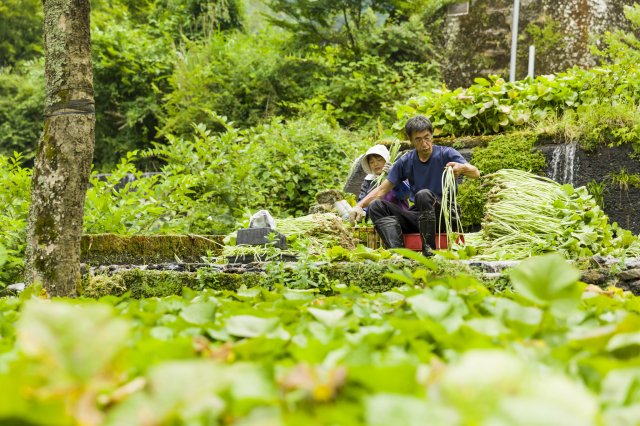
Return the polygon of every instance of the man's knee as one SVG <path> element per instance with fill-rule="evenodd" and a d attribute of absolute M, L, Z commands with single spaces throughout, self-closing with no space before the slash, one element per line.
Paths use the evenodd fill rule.
<path fill-rule="evenodd" d="M 368 214 L 372 221 L 374 221 L 382 217 L 388 216 L 387 210 L 383 200 L 375 200 L 368 206 Z"/>
<path fill-rule="evenodd" d="M 434 193 L 428 189 L 424 189 L 417 192 L 415 198 L 415 203 L 418 210 L 423 211 L 429 211 L 434 210 L 437 199 Z"/>

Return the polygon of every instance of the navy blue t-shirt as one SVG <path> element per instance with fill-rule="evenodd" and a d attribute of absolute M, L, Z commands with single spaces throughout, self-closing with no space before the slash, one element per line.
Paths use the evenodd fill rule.
<path fill-rule="evenodd" d="M 456 150 L 452 148 L 437 145 L 433 145 L 432 153 L 428 161 L 423 163 L 419 158 L 416 149 L 413 150 L 396 161 L 388 174 L 387 178 L 394 186 L 403 181 L 408 180 L 412 190 L 413 198 L 417 192 L 423 189 L 428 189 L 441 198 L 442 196 L 442 176 L 446 164 L 450 162 L 467 163 L 463 156 Z"/>

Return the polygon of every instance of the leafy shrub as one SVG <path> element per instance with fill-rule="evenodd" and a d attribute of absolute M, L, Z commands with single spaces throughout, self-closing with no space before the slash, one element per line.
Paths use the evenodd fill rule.
<path fill-rule="evenodd" d="M 23 271 L 26 234 L 26 225 L 30 200 L 30 188 L 31 170 L 20 166 L 22 159 L 21 154 L 16 154 L 12 157 L 0 156 L 0 203 L 3 207 L 0 213 L 0 246 L 4 247 L 6 252 L 4 256 L 5 260 L 4 265 L 0 265 L 0 287 L 21 280 L 21 275 Z"/>
<path fill-rule="evenodd" d="M 84 225 L 84 232 L 89 234 L 104 233 L 127 234 L 148 234 L 185 233 L 188 228 L 185 221 L 193 202 L 189 197 L 193 180 L 190 175 L 157 174 L 145 177 L 135 167 L 134 163 L 137 158 L 137 152 L 130 152 L 104 180 L 99 179 L 96 175 L 92 176 L 85 200 Z M 123 184 L 129 174 L 135 175 L 135 179 Z"/>
<path fill-rule="evenodd" d="M 44 86 L 44 71 L 43 60 L 24 62 L 12 69 L 6 68 L 0 68 L 0 154 L 12 155 L 13 151 L 23 153 L 21 160 L 31 160 L 34 155 L 40 133 L 43 127 L 43 112 L 45 91 Z"/>
<path fill-rule="evenodd" d="M 297 102 L 312 96 L 316 72 L 323 66 L 311 55 L 292 53 L 288 47 L 289 37 L 278 31 L 266 31 L 259 34 L 234 33 L 227 35 L 220 33 L 203 42 L 186 43 L 178 54 L 175 71 L 170 80 L 172 91 L 166 96 L 163 132 L 180 135 L 189 134 L 192 123 L 202 123 L 211 128 L 220 124 L 210 118 L 208 110 L 224 116 L 241 128 L 248 128 L 272 116 L 290 112 L 282 102 Z"/>
<path fill-rule="evenodd" d="M 170 89 L 166 81 L 173 69 L 173 52 L 171 35 L 159 33 L 146 26 L 138 26 L 124 17 L 119 22 L 107 21 L 95 23 L 92 34 L 96 111 L 96 144 L 95 153 L 96 163 L 104 168 L 113 165 L 129 151 L 150 146 L 150 141 L 155 139 L 162 96 Z"/>
<path fill-rule="evenodd" d="M 319 86 L 315 98 L 310 101 L 325 105 L 344 126 L 362 126 L 379 120 L 383 122 L 392 122 L 394 117 L 393 110 L 394 104 L 410 96 L 435 87 L 440 76 L 437 65 L 431 62 L 406 62 L 390 65 L 380 56 L 364 55 L 358 60 L 336 57 L 330 53 L 324 58 L 329 64 L 330 74 L 320 76 L 318 80 L 324 84 Z"/>
<path fill-rule="evenodd" d="M 634 4 L 631 6 L 624 6 L 625 17 L 631 22 L 631 31 L 626 31 L 618 30 L 610 32 L 606 32 L 603 38 L 603 49 L 593 47 L 592 51 L 599 56 L 606 63 L 617 64 L 626 67 L 635 68 L 640 62 L 640 41 L 637 36 L 637 32 L 640 28 L 640 4 Z"/>
<path fill-rule="evenodd" d="M 251 174 L 254 195 L 252 206 L 257 208 L 262 205 L 269 206 L 277 213 L 285 215 L 298 215 L 307 214 L 317 192 L 324 189 L 341 189 L 352 162 L 357 156 L 366 150 L 367 141 L 355 134 L 342 130 L 334 124 L 330 124 L 323 115 L 311 115 L 284 123 L 274 121 L 251 132 L 249 137 L 255 160 Z"/>
<path fill-rule="evenodd" d="M 201 124 L 194 127 L 195 131 L 191 140 L 169 135 L 167 145 L 156 144 L 156 148 L 145 152 L 144 156 L 156 156 L 166 162 L 162 173 L 178 176 L 183 175 L 190 183 L 191 197 L 193 201 L 189 214 L 188 224 L 190 232 L 210 233 L 227 231 L 246 209 L 269 209 L 273 214 L 281 216 L 306 214 L 318 190 L 340 187 L 354 157 L 364 149 L 363 140 L 329 122 L 326 116 L 317 114 L 304 117 L 284 123 L 277 119 L 252 129 L 242 130 L 236 128 L 224 118 L 212 114 L 210 118 L 226 129 L 216 134 Z"/>
<path fill-rule="evenodd" d="M 42 34 L 43 11 L 42 2 L 38 0 L 3 0 L 0 6 L 0 41 L 0 67 L 12 66 L 23 60 L 31 60 L 39 57 L 42 52 Z"/>

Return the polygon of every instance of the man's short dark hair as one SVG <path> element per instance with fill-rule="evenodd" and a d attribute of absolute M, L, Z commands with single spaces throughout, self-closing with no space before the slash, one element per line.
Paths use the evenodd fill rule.
<path fill-rule="evenodd" d="M 426 116 L 422 115 L 416 115 L 408 120 L 405 125 L 405 134 L 410 140 L 413 134 L 427 130 L 431 133 L 433 133 L 433 127 L 431 122 Z"/>

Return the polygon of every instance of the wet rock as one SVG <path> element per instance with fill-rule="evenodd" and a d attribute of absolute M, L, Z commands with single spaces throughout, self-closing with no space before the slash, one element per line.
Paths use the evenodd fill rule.
<path fill-rule="evenodd" d="M 634 281 L 628 281 L 620 282 L 618 283 L 618 287 L 626 291 L 630 291 L 632 293 L 636 296 L 640 296 L 640 280 L 636 280 Z"/>
<path fill-rule="evenodd" d="M 589 270 L 583 271 L 580 280 L 586 283 L 595 285 L 600 286 L 606 283 L 607 279 L 609 278 L 609 274 L 607 269 L 591 269 Z"/>
<path fill-rule="evenodd" d="M 635 281 L 640 280 L 640 268 L 635 268 L 633 269 L 628 269 L 621 272 L 617 275 L 618 279 L 622 281 Z"/>
<path fill-rule="evenodd" d="M 478 270 L 485 273 L 492 274 L 501 273 L 503 270 L 511 268 L 519 264 L 521 261 L 462 261 L 462 263 L 466 263 L 470 268 Z"/>

